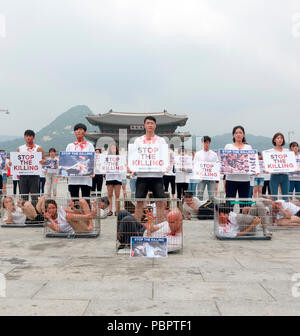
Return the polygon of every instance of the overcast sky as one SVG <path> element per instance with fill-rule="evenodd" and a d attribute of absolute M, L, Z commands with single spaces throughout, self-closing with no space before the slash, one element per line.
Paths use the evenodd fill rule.
<path fill-rule="evenodd" d="M 244 125 L 248 133 L 271 136 L 277 131 L 295 131 L 293 139 L 300 140 L 300 0 L 280 0 L 135 0 L 0 0 L 0 108 L 9 108 L 11 114 L 7 116 L 1 115 L 0 134 L 21 135 L 26 128 L 39 130 L 74 105 L 83 104 L 89 106 L 94 113 L 105 113 L 111 108 L 116 111 L 145 112 L 157 112 L 167 109 L 170 113 L 185 114 L 190 118 L 187 127 L 192 134 L 206 134 L 215 135 L 231 132 L 233 126 L 240 124 Z"/>

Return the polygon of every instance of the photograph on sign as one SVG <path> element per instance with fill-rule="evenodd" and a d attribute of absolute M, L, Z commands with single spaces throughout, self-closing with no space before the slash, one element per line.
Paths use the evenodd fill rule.
<path fill-rule="evenodd" d="M 219 154 L 221 165 L 221 174 L 247 174 L 252 175 L 259 174 L 260 170 L 257 150 L 226 150 L 220 149 Z"/>
<path fill-rule="evenodd" d="M 47 173 L 55 173 L 57 172 L 58 164 L 58 160 L 56 159 L 47 159 L 45 164 L 44 168 L 47 169 Z"/>
<path fill-rule="evenodd" d="M 181 171 L 183 170 L 181 169 L 192 170 L 193 168 L 193 160 L 192 156 L 186 155 L 176 155 L 175 158 L 175 169 Z"/>
<path fill-rule="evenodd" d="M 300 178 L 300 159 L 296 158 L 296 166 L 297 168 L 295 172 L 289 173 L 289 176 L 292 177 L 296 177 Z"/>
<path fill-rule="evenodd" d="M 40 162 L 42 159 L 42 153 L 40 152 L 11 152 L 10 155 L 10 159 L 12 164 L 11 167 L 11 171 L 12 175 L 41 175 L 41 170 L 42 166 L 41 166 Z"/>
<path fill-rule="evenodd" d="M 298 168 L 297 169 L 296 158 L 294 152 L 290 151 L 279 152 L 274 150 L 268 150 L 263 152 L 263 158 L 265 166 L 266 171 L 270 173 L 290 173 L 288 172 L 294 173 Z"/>
<path fill-rule="evenodd" d="M 99 174 L 114 173 L 127 173 L 127 157 L 124 155 L 109 155 L 97 154 L 96 156 L 95 165 L 96 169 L 101 173 Z"/>
<path fill-rule="evenodd" d="M 193 173 L 193 177 L 191 178 L 198 180 L 204 180 L 219 181 L 220 179 L 220 163 L 218 162 L 206 162 L 198 160 L 195 160 L 194 163 Z"/>
<path fill-rule="evenodd" d="M 94 158 L 95 152 L 59 152 L 59 166 L 58 175 L 67 176 L 90 176 L 94 175 Z"/>
<path fill-rule="evenodd" d="M 6 160 L 7 154 L 6 152 L 0 152 L 0 170 L 3 170 L 5 167 Z"/>
<path fill-rule="evenodd" d="M 137 257 L 160 258 L 164 258 L 168 257 L 167 242 L 167 238 L 161 238 L 139 237 L 131 237 L 131 257 Z"/>
<path fill-rule="evenodd" d="M 168 144 L 129 144 L 128 149 L 128 163 L 129 169 L 133 172 L 163 172 L 167 171 L 169 164 L 169 159 Z"/>

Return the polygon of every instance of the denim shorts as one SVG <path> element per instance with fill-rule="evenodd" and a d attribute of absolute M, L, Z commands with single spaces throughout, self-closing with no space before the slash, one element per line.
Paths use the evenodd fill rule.
<path fill-rule="evenodd" d="M 254 186 L 264 186 L 264 178 L 255 177 L 254 180 Z"/>

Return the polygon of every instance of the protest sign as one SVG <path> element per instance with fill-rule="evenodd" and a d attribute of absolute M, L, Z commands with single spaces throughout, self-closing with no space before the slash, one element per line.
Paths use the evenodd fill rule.
<path fill-rule="evenodd" d="M 59 152 L 59 168 L 58 175 L 67 176 L 90 176 L 94 175 L 94 158 L 95 152 Z"/>
<path fill-rule="evenodd" d="M 296 167 L 296 172 L 289 173 L 290 178 L 291 177 L 295 177 L 300 178 L 300 158 L 296 158 L 296 165 L 297 169 Z"/>
<path fill-rule="evenodd" d="M 267 172 L 272 173 L 282 173 L 295 172 L 297 169 L 296 160 L 294 152 L 290 151 L 279 152 L 274 150 L 268 150 L 263 152 L 263 159 L 265 164 L 265 168 Z"/>
<path fill-rule="evenodd" d="M 100 174 L 113 173 L 127 173 L 127 159 L 125 155 L 109 155 L 97 154 L 95 164 L 96 162 L 96 166 L 97 172 L 98 170 Z"/>
<path fill-rule="evenodd" d="M 220 181 L 220 163 L 218 162 L 206 162 L 198 160 L 195 160 L 194 162 L 193 175 L 193 179 L 216 181 Z"/>
<path fill-rule="evenodd" d="M 47 169 L 47 173 L 51 174 L 52 172 L 52 174 L 57 172 L 57 167 L 56 169 L 58 161 L 57 159 L 47 159 L 44 168 Z"/>
<path fill-rule="evenodd" d="M 167 242 L 167 238 L 161 238 L 141 237 L 131 237 L 131 257 L 138 257 L 159 258 L 168 257 Z"/>
<path fill-rule="evenodd" d="M 12 175 L 41 175 L 41 166 L 40 162 L 42 159 L 42 153 L 40 152 L 11 152 L 10 155 L 10 159 L 12 164 L 11 167 L 11 171 Z"/>
<path fill-rule="evenodd" d="M 165 172 L 168 168 L 169 164 L 169 160 L 168 145 L 166 144 L 129 144 L 128 149 L 128 163 L 129 169 L 133 172 Z"/>
<path fill-rule="evenodd" d="M 221 173 L 226 175 L 227 174 L 247 174 L 252 175 L 259 174 L 260 170 L 257 150 L 225 150 L 219 149 L 219 153 L 221 165 Z"/>
<path fill-rule="evenodd" d="M 6 160 L 7 154 L 6 152 L 0 152 L 0 170 L 3 170 L 5 167 Z"/>
<path fill-rule="evenodd" d="M 193 160 L 192 156 L 186 155 L 176 155 L 175 158 L 175 169 L 181 171 L 183 170 L 181 169 L 192 170 L 193 168 Z"/>

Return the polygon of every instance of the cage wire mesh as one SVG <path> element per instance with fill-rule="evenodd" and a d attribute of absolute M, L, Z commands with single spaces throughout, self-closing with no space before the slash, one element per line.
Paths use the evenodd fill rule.
<path fill-rule="evenodd" d="M 138 199 L 133 199 L 129 198 L 118 201 L 123 203 L 124 207 L 120 206 L 120 210 L 117 216 L 116 235 L 116 252 L 120 254 L 130 254 L 131 237 L 163 238 L 167 238 L 167 248 L 168 252 L 178 251 L 182 251 L 183 245 L 183 227 L 182 204 L 180 200 L 167 198 L 159 199 L 152 198 Z"/>
<path fill-rule="evenodd" d="M 104 202 L 104 198 L 99 197 L 81 198 L 60 197 L 50 198 L 45 197 L 44 206 L 45 215 L 44 228 L 44 236 L 48 238 L 53 238 L 58 237 L 65 238 L 95 238 L 99 236 L 101 232 L 101 219 L 107 210 L 107 203 Z"/>
<path fill-rule="evenodd" d="M 215 198 L 215 203 L 214 230 L 215 236 L 219 239 L 264 239 L 269 240 L 272 236 L 271 228 L 272 218 L 272 208 L 270 205 L 273 201 L 266 199 L 248 199 L 220 198 Z"/>

